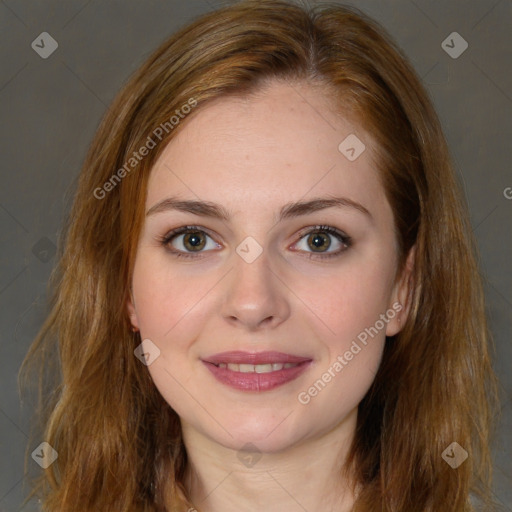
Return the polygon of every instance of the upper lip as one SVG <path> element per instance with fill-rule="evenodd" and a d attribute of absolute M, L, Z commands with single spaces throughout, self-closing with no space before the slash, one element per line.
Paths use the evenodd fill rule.
<path fill-rule="evenodd" d="M 311 361 L 311 358 L 302 357 L 274 351 L 256 352 L 232 351 L 227 351 L 203 358 L 203 361 L 215 364 L 217 365 L 221 363 L 242 364 L 252 364 L 254 365 L 276 363 L 299 363 Z"/>

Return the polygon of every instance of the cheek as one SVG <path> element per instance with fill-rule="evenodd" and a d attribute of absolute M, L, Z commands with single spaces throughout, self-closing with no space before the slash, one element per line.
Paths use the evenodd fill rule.
<path fill-rule="evenodd" d="M 178 266 L 165 261 L 165 258 L 148 256 L 146 259 L 142 253 L 141 258 L 135 265 L 133 277 L 133 288 L 134 294 L 137 299 L 136 309 L 142 336 L 162 340 L 171 335 L 186 323 L 190 329 L 190 318 L 195 317 L 201 313 L 201 302 L 218 280 L 211 272 L 193 272 L 193 267 L 181 266 L 179 272 L 170 270 Z"/>
<path fill-rule="evenodd" d="M 306 306 L 306 312 L 311 321 L 315 324 L 319 336 L 329 345 L 338 350 L 342 349 L 348 343 L 366 329 L 371 328 L 388 309 L 392 288 L 392 267 L 376 261 L 370 262 L 362 260 L 357 262 L 352 262 L 327 275 L 317 275 L 313 278 L 309 277 L 295 280 L 294 291 Z"/>
<path fill-rule="evenodd" d="M 297 398 L 299 403 L 306 406 L 313 417 L 323 416 L 327 423 L 336 421 L 358 405 L 369 389 L 379 368 L 386 339 L 386 322 L 382 320 L 382 315 L 386 316 L 391 289 L 390 271 L 382 265 L 355 265 L 350 267 L 350 271 L 344 272 L 325 280 L 325 286 L 314 287 L 315 293 L 309 293 L 308 302 L 309 310 L 308 317 L 325 350 L 325 355 L 312 373 L 311 378 Z"/>

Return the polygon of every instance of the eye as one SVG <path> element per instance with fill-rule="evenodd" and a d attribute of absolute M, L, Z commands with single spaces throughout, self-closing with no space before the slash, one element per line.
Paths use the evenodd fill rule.
<path fill-rule="evenodd" d="M 198 253 L 205 252 L 202 250 L 208 250 L 220 248 L 220 245 L 213 241 L 213 239 L 202 229 L 196 226 L 183 226 L 170 232 L 164 237 L 161 239 L 161 243 L 169 249 L 176 257 L 195 257 L 194 253 Z"/>
<path fill-rule="evenodd" d="M 351 238 L 347 235 L 339 230 L 330 226 L 316 226 L 300 233 L 301 239 L 295 246 L 299 250 L 309 252 L 309 257 L 318 258 L 327 258 L 337 256 L 348 249 L 352 243 Z"/>

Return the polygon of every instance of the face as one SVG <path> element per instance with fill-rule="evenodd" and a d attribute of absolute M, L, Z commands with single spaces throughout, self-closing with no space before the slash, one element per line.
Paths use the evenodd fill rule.
<path fill-rule="evenodd" d="M 275 452 L 334 430 L 352 417 L 376 375 L 386 337 L 397 333 L 406 310 L 398 311 L 404 289 L 397 277 L 397 253 L 392 214 L 373 161 L 372 141 L 360 127 L 332 113 L 328 100 L 312 86 L 274 83 L 248 99 L 222 97 L 189 117 L 151 170 L 147 194 L 145 224 L 139 240 L 132 282 L 133 295 L 128 307 L 132 324 L 140 329 L 146 351 L 161 351 L 147 368 L 160 393 L 180 417 L 183 428 L 235 450 L 251 441 L 262 451 Z M 338 147 L 352 133 L 367 147 L 355 160 L 360 148 L 358 141 Z"/>

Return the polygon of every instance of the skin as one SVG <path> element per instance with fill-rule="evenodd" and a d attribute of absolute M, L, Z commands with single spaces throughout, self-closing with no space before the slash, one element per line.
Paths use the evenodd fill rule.
<path fill-rule="evenodd" d="M 146 211 L 169 196 L 219 203 L 232 215 L 227 221 L 174 210 L 161 211 L 147 216 L 139 242 L 132 283 L 132 300 L 127 304 L 132 324 L 159 348 L 160 354 L 148 368 L 156 387 L 180 417 L 189 463 L 186 482 L 195 505 L 206 511 L 264 510 L 273 511 L 350 510 L 354 497 L 339 472 L 355 429 L 358 405 L 375 378 L 386 337 L 396 334 L 405 320 L 406 276 L 398 276 L 393 217 L 373 161 L 373 141 L 360 127 L 334 114 L 324 94 L 312 85 L 274 82 L 256 95 L 247 98 L 223 97 L 190 115 L 156 162 L 148 184 Z M 216 381 L 200 359 L 227 350 L 261 351 L 272 350 L 312 358 L 312 364 L 299 378 L 273 390 L 262 392 L 241 392 Z M 307 390 L 350 346 L 352 341 L 398 301 L 405 306 L 307 405 L 297 401 L 299 393 Z M 352 245 L 335 257 L 323 259 L 300 230 L 321 225 L 333 226 L 352 237 Z M 352 207 L 325 209 L 277 222 L 277 213 L 288 202 L 340 195 L 366 207 L 370 216 Z M 202 252 L 187 251 L 193 258 L 177 258 L 161 241 L 172 229 L 192 224 L 206 230 Z M 352 132 L 366 144 L 366 150 L 354 161 L 349 161 L 337 147 Z M 264 249 L 261 255 L 250 264 L 237 254 L 236 247 L 249 235 Z M 247 442 L 256 446 L 260 457 L 250 467 L 240 459 Z M 187 253 L 183 235 L 177 235 L 167 246 Z M 327 251 L 333 253 L 344 246 L 333 235 L 324 235 L 331 244 Z"/>

